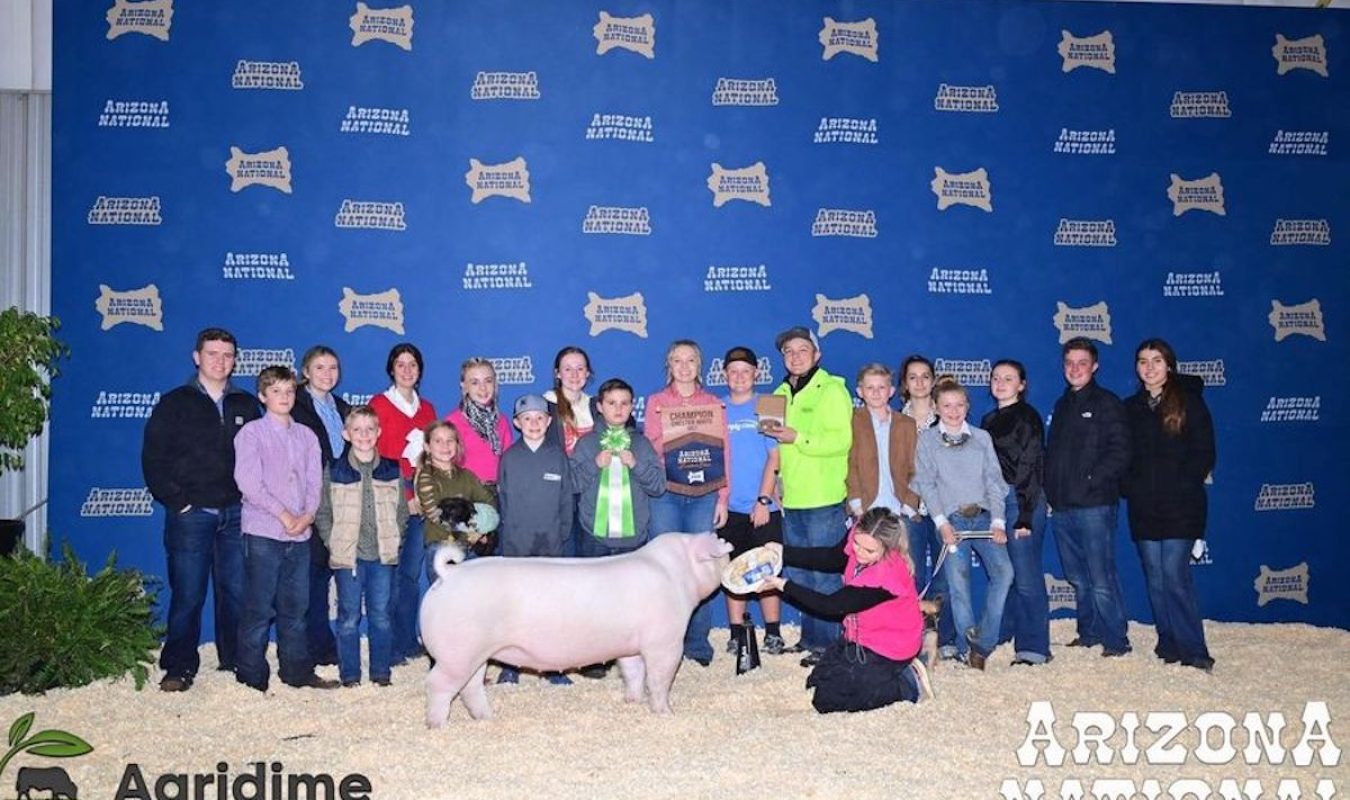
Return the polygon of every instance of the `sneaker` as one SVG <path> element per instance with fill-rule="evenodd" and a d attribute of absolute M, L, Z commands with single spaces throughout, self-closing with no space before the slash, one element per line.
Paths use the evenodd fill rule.
<path fill-rule="evenodd" d="M 936 696 L 927 670 L 922 661 L 918 659 L 915 659 L 910 662 L 910 669 L 912 673 L 919 691 L 918 700 L 935 699 Z"/>
<path fill-rule="evenodd" d="M 166 675 L 161 681 L 159 685 L 160 690 L 166 692 L 185 692 L 192 686 L 192 678 L 183 676 L 178 676 Z"/>
<path fill-rule="evenodd" d="M 513 668 L 503 667 L 498 676 L 496 682 L 498 685 L 507 684 L 518 684 L 519 680 L 519 672 Z"/>
<path fill-rule="evenodd" d="M 391 686 L 391 678 L 387 676 L 382 677 L 375 677 L 371 679 L 371 682 L 377 686 L 382 687 L 387 687 Z"/>
<path fill-rule="evenodd" d="M 766 653 L 772 655 L 779 655 L 785 653 L 787 648 L 785 641 L 781 635 L 773 634 L 766 634 L 761 649 Z"/>
<path fill-rule="evenodd" d="M 546 674 L 546 679 L 549 684 L 556 686 L 568 686 L 573 685 L 573 681 L 564 674 L 559 672 L 555 672 Z"/>

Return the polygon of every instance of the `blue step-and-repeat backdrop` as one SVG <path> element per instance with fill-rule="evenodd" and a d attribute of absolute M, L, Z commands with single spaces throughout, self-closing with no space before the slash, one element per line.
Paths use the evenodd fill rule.
<path fill-rule="evenodd" d="M 1329 501 L 1350 494 L 1344 460 L 1350 212 L 1350 14 L 1341 11 L 1047 2 L 719 2 L 474 0 L 386 3 L 113 1 L 56 5 L 53 249 L 55 308 L 72 351 L 53 411 L 51 531 L 93 561 L 116 549 L 121 563 L 163 574 L 162 511 L 146 495 L 138 461 L 143 425 L 159 394 L 190 376 L 194 332 L 212 324 L 233 329 L 242 344 L 238 381 L 324 342 L 342 355 L 342 394 L 359 401 L 387 387 L 383 360 L 391 344 L 410 339 L 427 354 L 424 393 L 444 413 L 459 403 L 458 364 L 471 355 L 497 359 L 504 400 L 551 385 L 553 353 L 571 343 L 589 350 L 598 381 L 622 375 L 645 394 L 661 387 L 666 344 L 685 336 L 703 344 L 708 385 L 720 384 L 720 353 L 746 343 L 761 353 L 765 390 L 783 371 L 771 344 L 776 330 L 807 323 L 820 335 L 826 368 L 851 378 L 862 363 L 922 352 L 975 388 L 976 416 L 990 406 L 985 389 L 991 360 L 1014 356 L 1029 364 L 1032 404 L 1047 414 L 1062 388 L 1059 343 L 1080 334 L 1101 343 L 1100 382 L 1122 395 L 1134 392 L 1133 347 L 1147 335 L 1172 340 L 1187 371 L 1203 377 L 1219 433 L 1207 549 L 1196 570 L 1204 614 L 1217 619 L 1350 625 L 1345 510 Z M 1150 618 L 1137 559 L 1122 528 L 1118 553 L 1132 617 Z M 1050 545 L 1045 562 L 1060 613 L 1073 602 Z"/>

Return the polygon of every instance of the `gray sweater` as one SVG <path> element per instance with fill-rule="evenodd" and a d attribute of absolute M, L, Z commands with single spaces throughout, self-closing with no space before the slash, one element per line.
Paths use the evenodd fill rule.
<path fill-rule="evenodd" d="M 628 538 L 612 537 L 604 539 L 605 545 L 611 549 L 634 549 L 647 542 L 650 516 L 650 498 L 665 493 L 666 477 L 662 463 L 649 441 L 639 432 L 630 430 L 632 442 L 630 447 L 637 464 L 629 471 L 636 535 Z M 602 423 L 578 442 L 570 457 L 575 487 L 580 494 L 578 513 L 580 523 L 587 532 L 593 532 L 600 476 L 600 469 L 595 462 L 600 450 L 599 441 L 605 427 Z"/>
<path fill-rule="evenodd" d="M 560 443 L 547 437 L 535 451 L 521 438 L 510 446 L 501 456 L 497 486 L 501 520 L 499 531 L 501 556 L 562 556 L 572 527 L 574 495 L 568 459 Z"/>
<path fill-rule="evenodd" d="M 1001 468 L 989 434 L 980 428 L 970 427 L 971 439 L 961 446 L 946 446 L 941 439 L 942 428 L 941 424 L 920 431 L 916 451 L 916 471 L 910 487 L 922 497 L 933 516 L 949 517 L 962 506 L 973 504 L 986 509 L 994 520 L 1004 520 L 1006 496 L 1009 488 L 1003 478 Z"/>

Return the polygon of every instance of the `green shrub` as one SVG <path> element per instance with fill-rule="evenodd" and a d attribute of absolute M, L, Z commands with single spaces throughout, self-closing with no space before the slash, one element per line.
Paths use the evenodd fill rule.
<path fill-rule="evenodd" d="M 117 570 L 115 553 L 110 555 L 104 567 L 92 578 L 67 543 L 61 560 L 45 561 L 23 550 L 12 558 L 0 558 L 0 672 L 0 695 L 20 692 L 33 695 L 53 688 L 82 686 L 101 679 L 132 674 L 138 690 L 147 682 L 161 632 L 153 620 L 154 597 L 145 577 L 135 570 Z"/>

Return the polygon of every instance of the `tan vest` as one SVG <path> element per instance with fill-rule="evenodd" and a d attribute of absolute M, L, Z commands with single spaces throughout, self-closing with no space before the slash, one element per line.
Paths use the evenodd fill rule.
<path fill-rule="evenodd" d="M 362 482 L 351 483 L 330 483 L 330 496 L 333 517 L 332 532 L 329 542 L 330 556 L 329 566 L 334 569 L 349 569 L 355 567 L 357 542 L 360 533 L 362 505 L 361 500 Z M 401 480 L 381 480 L 372 478 L 377 540 L 380 562 L 387 565 L 398 564 L 401 534 L 398 523 L 398 506 L 404 502 Z"/>

